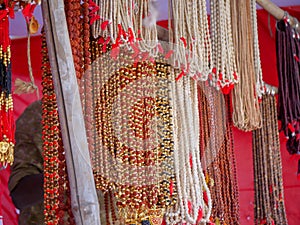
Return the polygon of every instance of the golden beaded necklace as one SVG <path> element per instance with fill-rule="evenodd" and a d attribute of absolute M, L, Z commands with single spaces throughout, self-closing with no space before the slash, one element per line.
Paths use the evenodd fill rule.
<path fill-rule="evenodd" d="M 116 61 L 108 55 L 101 55 L 103 45 L 92 42 L 92 70 L 94 85 L 94 95 L 96 130 L 97 134 L 95 143 L 97 147 L 92 159 L 96 178 L 96 185 L 103 190 L 112 190 L 115 197 L 120 219 L 126 224 L 144 223 L 154 221 L 162 221 L 164 208 L 175 203 L 176 197 L 176 185 L 172 161 L 173 146 L 172 139 L 172 120 L 168 87 L 170 81 L 169 66 L 162 61 L 162 57 L 154 62 L 147 61 L 135 62 L 132 56 L 133 52 L 120 52 L 120 58 Z M 120 68 L 113 71 L 109 68 Z"/>

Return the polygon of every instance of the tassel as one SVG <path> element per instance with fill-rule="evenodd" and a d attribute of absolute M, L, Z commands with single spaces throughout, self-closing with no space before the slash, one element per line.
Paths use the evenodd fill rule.
<path fill-rule="evenodd" d="M 200 207 L 198 211 L 197 224 L 200 223 L 201 220 L 203 216 L 203 212 L 201 208 Z"/>
<path fill-rule="evenodd" d="M 206 191 L 204 191 L 203 194 L 203 198 L 206 205 L 208 205 L 208 196 Z"/>
<path fill-rule="evenodd" d="M 193 168 L 193 159 L 191 153 L 190 155 L 190 160 L 189 158 L 190 162 L 190 168 Z"/>
<path fill-rule="evenodd" d="M 107 20 L 101 23 L 101 28 L 102 30 L 106 30 L 107 26 L 109 25 L 109 21 Z"/>
<path fill-rule="evenodd" d="M 15 83 L 15 89 L 14 93 L 19 95 L 23 94 L 32 93 L 38 89 L 36 85 L 34 83 L 30 82 L 26 82 L 18 78 L 16 78 Z"/>
<path fill-rule="evenodd" d="M 188 201 L 188 212 L 190 215 L 193 209 L 191 201 Z"/>
<path fill-rule="evenodd" d="M 185 77 L 185 72 L 182 70 L 180 74 L 175 78 L 176 81 L 180 80 L 184 75 Z"/>
<path fill-rule="evenodd" d="M 118 56 L 119 56 L 120 50 L 118 46 L 113 48 L 112 47 L 110 55 L 112 59 L 113 58 L 115 60 L 117 60 Z"/>
<path fill-rule="evenodd" d="M 170 195 L 172 198 L 173 194 L 173 188 L 174 184 L 172 178 L 170 181 L 170 188 L 169 186 L 170 191 Z"/>
<path fill-rule="evenodd" d="M 162 43 L 158 43 L 157 45 L 159 53 L 163 54 L 164 52 L 164 50 L 161 44 Z"/>
<path fill-rule="evenodd" d="M 38 32 L 39 27 L 39 23 L 38 22 L 33 15 L 32 18 L 30 20 L 28 29 L 30 34 L 34 34 Z"/>
<path fill-rule="evenodd" d="M 27 23 L 29 23 L 29 22 L 33 16 L 33 13 L 36 6 L 36 4 L 27 4 L 23 10 L 22 9 L 22 13 L 25 18 Z"/>
<path fill-rule="evenodd" d="M 187 42 L 185 38 L 183 37 L 182 37 L 179 39 L 183 42 L 185 49 L 187 45 Z"/>

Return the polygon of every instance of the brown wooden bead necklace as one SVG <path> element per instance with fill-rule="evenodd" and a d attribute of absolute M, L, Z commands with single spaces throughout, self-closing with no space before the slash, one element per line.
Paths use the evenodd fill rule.
<path fill-rule="evenodd" d="M 270 225 L 279 224 L 287 224 L 284 202 L 281 156 L 280 149 L 278 124 L 277 119 L 277 109 L 275 96 L 265 95 L 262 100 L 261 106 L 262 116 L 262 128 L 253 131 L 253 158 L 254 168 L 255 190 L 255 224 L 266 224 Z"/>
<path fill-rule="evenodd" d="M 236 172 L 235 155 L 233 151 L 232 121 L 230 114 L 230 103 L 229 96 L 224 97 L 221 93 L 210 87 L 204 85 L 200 85 L 199 92 L 200 131 L 200 147 L 202 159 L 206 169 L 206 181 L 210 189 L 213 203 L 211 219 L 216 223 L 228 225 L 231 224 L 239 224 L 239 211 L 238 190 Z"/>

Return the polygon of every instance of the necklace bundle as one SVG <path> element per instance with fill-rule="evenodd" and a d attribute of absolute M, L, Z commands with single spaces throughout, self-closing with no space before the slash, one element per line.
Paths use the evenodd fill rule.
<path fill-rule="evenodd" d="M 118 217 L 122 224 L 145 224 L 149 223 L 158 224 L 162 222 L 165 208 L 176 203 L 176 184 L 174 172 L 174 165 L 172 156 L 174 151 L 172 131 L 172 117 L 170 105 L 169 87 L 170 77 L 170 67 L 163 61 L 163 57 L 158 58 L 153 62 L 144 61 L 135 62 L 130 51 L 120 49 L 120 58 L 116 60 L 110 57 L 110 54 L 102 54 L 108 49 L 104 49 L 104 44 L 100 44 L 93 40 L 91 45 L 92 49 L 92 73 L 94 85 L 93 91 L 96 123 L 95 152 L 92 156 L 97 188 L 107 191 L 112 191 L 118 208 Z M 114 222 L 113 216 L 106 212 L 108 223 Z M 109 205 L 107 210 L 114 211 Z M 110 206 L 115 206 L 110 202 Z"/>
<path fill-rule="evenodd" d="M 210 0 L 211 16 L 211 27 L 212 57 L 212 65 L 213 69 L 210 78 L 210 83 L 218 89 L 221 89 L 224 94 L 228 94 L 233 88 L 236 83 L 239 82 L 239 76 L 237 72 L 237 65 L 235 55 L 237 54 L 237 50 L 233 43 L 233 35 L 234 37 L 233 28 L 231 25 L 231 0 Z"/>
<path fill-rule="evenodd" d="M 93 169 L 94 177 L 95 179 L 96 189 L 103 192 L 104 205 L 104 209 L 102 209 L 101 213 L 105 214 L 105 224 L 110 225 L 116 224 L 120 224 L 120 220 L 116 203 L 116 199 L 114 195 L 114 182 L 110 178 L 110 173 L 109 169 L 113 170 L 117 169 L 110 164 L 112 163 L 108 161 L 108 155 L 106 151 L 101 151 L 103 150 L 101 138 L 97 133 L 96 127 L 98 122 L 93 116 L 90 120 L 94 121 L 92 129 L 90 129 L 91 133 L 87 135 L 89 142 L 93 142 L 93 145 L 89 145 Z M 103 71 L 100 70 L 101 58 L 105 53 L 109 51 L 110 47 L 109 45 L 104 46 L 104 45 L 99 43 L 98 39 L 91 38 L 90 42 L 91 50 L 91 61 L 92 61 L 90 74 L 93 82 L 92 89 L 85 89 L 87 94 L 90 93 L 92 94 L 92 107 L 89 108 L 94 109 L 97 104 L 97 100 L 100 94 L 99 91 L 101 87 L 100 81 Z M 85 75 L 81 81 L 85 81 L 89 76 Z M 84 97 L 83 101 L 87 101 L 88 97 Z M 90 90 L 94 90 L 91 93 Z M 108 167 L 109 164 L 111 167 Z"/>
<path fill-rule="evenodd" d="M 235 54 L 237 63 L 237 68 L 240 75 L 240 79 L 238 84 L 234 90 L 232 95 L 233 107 L 233 121 L 235 126 L 242 130 L 247 131 L 259 128 L 261 124 L 261 117 L 258 102 L 258 97 L 255 88 L 257 79 L 255 73 L 260 71 L 259 64 L 254 62 L 254 56 L 258 57 L 258 55 L 253 53 L 253 47 L 258 47 L 257 43 L 254 45 L 254 40 L 258 36 L 253 34 L 256 21 L 253 21 L 254 17 L 251 12 L 255 9 L 251 9 L 255 6 L 254 0 L 240 1 L 237 0 L 232 2 L 232 21 L 234 46 L 236 50 Z"/>
<path fill-rule="evenodd" d="M 13 107 L 13 101 L 11 93 L 11 61 L 10 63 L 11 55 L 10 47 L 9 28 L 9 16 L 13 16 L 13 10 L 10 6 L 8 0 L 3 0 L 0 5 L 0 13 L 1 17 L 0 24 L 0 75 L 1 73 L 0 82 L 0 99 L 1 103 L 0 108 L 0 120 L 1 124 L 0 129 L 0 164 L 3 164 L 5 166 L 13 163 L 14 139 L 14 130 Z"/>
<path fill-rule="evenodd" d="M 47 225 L 70 224 L 75 224 L 74 218 L 72 216 L 69 185 L 67 174 L 65 156 L 61 137 L 57 106 L 52 77 L 45 37 L 44 33 L 42 36 L 42 56 L 43 54 L 42 69 L 43 73 L 42 80 L 43 91 L 42 106 L 42 130 L 43 146 L 44 168 L 44 221 Z"/>
<path fill-rule="evenodd" d="M 94 146 L 93 151 L 90 152 L 95 180 L 96 186 L 98 190 L 106 191 L 112 188 L 109 185 L 113 184 L 108 180 L 109 176 L 106 167 L 109 164 L 106 160 L 106 151 L 102 151 L 101 146 L 101 140 L 96 130 L 96 125 L 97 121 L 95 120 L 92 130 L 93 130 L 92 138 L 94 141 Z M 103 44 L 98 43 L 98 39 L 91 38 L 90 42 L 91 50 L 91 62 L 92 60 L 91 68 L 91 72 L 93 83 L 93 89 L 88 90 L 92 95 L 92 107 L 89 107 L 94 109 L 97 103 L 97 99 L 100 94 L 99 90 L 101 86 L 100 83 L 101 74 L 105 72 L 100 70 L 101 56 L 108 50 L 108 46 L 103 47 Z M 90 137 L 87 135 L 88 139 Z M 90 90 L 93 90 L 92 93 Z M 85 76 L 83 79 L 85 80 Z"/>
<path fill-rule="evenodd" d="M 212 206 L 210 192 L 207 186 L 200 159 L 199 142 L 199 118 L 198 107 L 197 84 L 196 82 L 188 77 L 182 77 L 184 78 L 172 83 L 172 105 L 174 116 L 173 115 L 174 131 L 174 149 L 175 147 L 174 158 L 176 179 L 178 196 L 178 200 L 176 206 L 168 210 L 166 217 L 167 224 L 173 224 L 182 223 L 191 224 L 206 223 L 210 222 L 210 217 Z"/>
<path fill-rule="evenodd" d="M 92 31 L 94 38 L 104 37 L 105 38 L 109 37 L 112 43 L 116 43 L 118 38 L 125 38 L 125 32 L 127 32 L 129 27 L 133 33 L 133 17 L 136 12 L 135 9 L 136 1 L 130 0 L 121 0 L 107 1 L 95 0 L 95 3 L 98 7 L 94 10 L 98 10 L 99 20 L 96 20 L 92 27 Z M 140 5 L 137 10 L 141 9 Z"/>
<path fill-rule="evenodd" d="M 169 7 L 171 5 L 169 21 L 169 39 L 172 43 L 171 45 L 174 52 L 172 58 L 172 65 L 181 70 L 182 73 L 192 75 L 198 80 L 206 81 L 211 70 L 211 43 L 208 25 L 208 21 L 206 9 L 206 0 L 193 0 L 191 1 L 179 0 L 177 1 L 169 1 Z"/>
<path fill-rule="evenodd" d="M 270 92 L 271 90 L 267 88 L 263 80 L 262 69 L 261 65 L 260 52 L 258 34 L 257 15 L 256 1 L 251 1 L 251 18 L 253 22 L 252 22 L 253 42 L 253 50 L 254 64 L 256 80 L 256 93 L 259 99 L 260 98 L 261 98 L 264 93 L 265 95 L 268 91 Z"/>
<path fill-rule="evenodd" d="M 89 21 L 89 17 L 85 15 L 87 10 L 88 10 L 88 8 L 86 9 L 86 1 L 84 1 L 84 9 L 83 11 L 82 9 L 81 2 L 76 0 L 65 0 L 64 3 L 68 28 L 70 39 L 75 69 L 76 73 L 76 77 L 80 79 L 82 76 L 84 72 L 85 56 L 84 52 L 88 51 L 88 47 L 86 50 L 84 47 L 83 37 L 89 37 L 89 30 L 86 35 L 88 36 L 84 36 L 82 35 L 84 24 Z M 87 40 L 86 44 L 89 44 L 89 40 Z M 85 13 L 84 15 L 82 15 L 82 11 Z"/>
<path fill-rule="evenodd" d="M 93 87 L 92 81 L 91 66 L 90 36 L 90 23 L 91 19 L 90 10 L 91 4 L 89 0 L 79 1 L 73 1 L 65 0 L 65 10 L 72 50 L 75 68 L 76 70 L 78 86 L 80 94 L 82 106 L 85 122 L 89 151 L 91 154 L 94 150 L 93 128 L 94 118 L 93 120 L 94 110 L 92 104 L 93 99 L 91 91 Z"/>
<path fill-rule="evenodd" d="M 155 1 L 153 0 L 146 1 L 142 0 L 122 0 L 106 1 L 96 0 L 94 4 L 93 13 L 95 19 L 92 26 L 92 35 L 96 38 L 101 37 L 100 42 L 105 45 L 112 44 L 111 55 L 115 58 L 119 53 L 120 47 L 125 46 L 136 51 L 136 55 L 143 53 L 143 58 L 145 55 L 156 56 L 158 52 L 158 45 L 156 25 L 156 16 Z"/>
<path fill-rule="evenodd" d="M 239 212 L 238 189 L 236 173 L 235 155 L 233 147 L 232 122 L 230 111 L 230 98 L 226 94 L 225 99 L 221 93 L 212 88 L 202 85 L 199 89 L 200 137 L 200 149 L 205 168 L 206 181 L 210 189 L 212 198 L 212 213 L 211 217 L 216 224 L 239 224 Z"/>
<path fill-rule="evenodd" d="M 288 16 L 287 16 L 282 20 L 277 22 L 276 40 L 277 54 L 277 64 L 279 83 L 279 90 L 278 88 L 279 95 L 278 99 L 279 109 L 278 113 L 281 124 L 281 129 L 284 133 L 287 139 L 287 149 L 290 154 L 299 155 L 300 153 L 300 80 L 300 35 L 290 26 Z M 298 172 L 298 176 L 300 176 L 300 159 L 299 161 Z"/>
<path fill-rule="evenodd" d="M 262 117 L 262 128 L 253 131 L 253 156 L 254 166 L 255 188 L 255 224 L 266 224 L 270 225 L 279 224 L 285 225 L 287 222 L 284 204 L 282 172 L 280 149 L 276 107 L 276 100 L 274 96 L 268 95 L 264 95 L 262 101 L 261 107 Z"/>

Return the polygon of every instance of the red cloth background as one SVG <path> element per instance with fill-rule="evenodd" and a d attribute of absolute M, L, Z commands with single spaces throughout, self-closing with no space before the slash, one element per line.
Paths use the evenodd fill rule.
<path fill-rule="evenodd" d="M 234 129 L 235 145 L 235 151 L 237 159 L 237 163 L 240 201 L 240 218 L 241 225 L 253 224 L 254 213 L 253 208 L 254 199 L 253 176 L 252 145 L 252 134 L 249 132 L 247 133 Z M 290 225 L 300 225 L 300 182 L 297 178 L 297 160 L 291 160 L 291 158 L 285 147 L 285 138 L 281 132 L 280 136 L 282 159 L 282 166 L 285 195 L 285 201 L 288 223 Z M 272 15 L 270 23 L 272 30 L 272 37 L 270 34 L 270 30 L 268 24 L 268 13 L 263 10 L 258 10 L 258 25 L 259 39 L 261 58 L 264 79 L 266 83 L 276 86 L 278 85 L 278 77 L 276 65 L 275 27 L 275 21 Z M 300 19 L 300 5 L 298 6 L 283 8 L 293 16 Z"/>
<path fill-rule="evenodd" d="M 234 129 L 235 145 L 235 150 L 237 161 L 240 205 L 240 225 L 253 225 L 254 213 L 253 167 L 252 156 L 252 136 L 251 132 L 244 132 Z M 297 180 L 296 173 L 297 161 L 292 161 L 285 148 L 285 140 L 281 133 L 280 139 L 281 141 L 281 148 L 283 168 L 283 178 L 285 190 L 285 203 L 289 225 L 299 225 L 300 217 L 300 181 Z M 259 39 L 264 80 L 269 84 L 276 86 L 278 83 L 276 67 L 275 36 L 275 21 L 271 16 L 271 23 L 272 37 L 270 31 L 268 24 L 268 13 L 263 10 L 258 10 L 258 17 Z M 7 187 L 7 183 L 9 175 L 9 169 L 0 171 L 0 215 L 3 215 L 4 221 L 4 225 L 17 225 L 17 218 L 16 211 L 11 201 Z M 12 41 L 12 62 L 13 80 L 20 78 L 24 80 L 29 81 L 26 50 L 26 39 L 17 39 Z M 33 71 L 36 82 L 40 87 L 41 79 L 41 41 L 40 37 L 32 37 L 32 45 L 31 52 Z M 14 95 L 14 101 L 15 119 L 22 113 L 26 106 L 37 99 L 36 94 L 28 94 L 26 95 Z M 300 19 L 300 5 L 298 6 L 284 8 L 292 15 Z M 165 25 L 167 21 L 163 21 L 158 24 Z"/>

